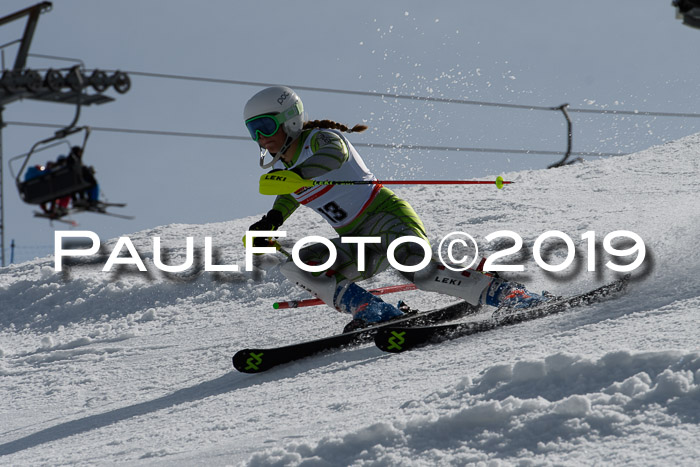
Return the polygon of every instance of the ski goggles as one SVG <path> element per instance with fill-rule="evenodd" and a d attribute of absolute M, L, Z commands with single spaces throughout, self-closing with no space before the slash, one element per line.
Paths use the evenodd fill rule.
<path fill-rule="evenodd" d="M 301 101 L 297 101 L 294 105 L 283 112 L 278 114 L 266 114 L 253 117 L 245 121 L 245 124 L 253 141 L 258 141 L 260 136 L 266 137 L 270 137 L 275 135 L 283 123 L 299 115 L 303 112 Z"/>
<path fill-rule="evenodd" d="M 245 123 L 250 135 L 254 141 L 258 141 L 261 135 L 264 137 L 270 137 L 275 135 L 279 129 L 280 125 L 285 121 L 278 118 L 279 114 L 277 115 L 262 115 L 254 117 L 246 121 Z"/>

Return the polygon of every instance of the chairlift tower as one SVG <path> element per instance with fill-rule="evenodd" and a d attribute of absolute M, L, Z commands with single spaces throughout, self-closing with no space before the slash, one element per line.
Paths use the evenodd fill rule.
<path fill-rule="evenodd" d="M 76 114 L 72 124 L 56 132 L 56 138 L 65 137 L 77 123 L 82 105 L 101 104 L 114 101 L 114 98 L 101 94 L 111 86 L 119 93 L 125 93 L 130 89 L 131 83 L 127 74 L 118 71 L 110 75 L 102 70 L 94 70 L 88 78 L 81 66 L 74 66 L 68 69 L 50 68 L 42 75 L 37 71 L 26 67 L 30 46 L 40 15 L 52 9 L 52 2 L 45 1 L 1 18 L 0 26 L 27 17 L 27 22 L 21 38 L 0 46 L 4 57 L 4 48 L 12 45 L 19 44 L 13 68 L 3 69 L 0 79 L 0 256 L 0 267 L 5 267 L 5 229 L 4 208 L 2 130 L 5 126 L 2 114 L 6 105 L 18 100 L 29 99 L 49 102 L 76 105 Z M 42 58 L 60 58 L 41 55 L 35 55 Z M 95 92 L 91 94 L 86 91 L 91 86 Z"/>

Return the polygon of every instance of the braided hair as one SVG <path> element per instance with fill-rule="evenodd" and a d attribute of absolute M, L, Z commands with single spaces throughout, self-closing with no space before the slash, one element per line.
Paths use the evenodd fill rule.
<path fill-rule="evenodd" d="M 312 121 L 306 121 L 303 126 L 303 130 L 306 130 L 314 128 L 329 129 L 334 129 L 338 130 L 342 132 L 353 133 L 358 133 L 363 132 L 368 129 L 368 126 L 359 124 L 356 125 L 351 128 L 343 124 L 330 120 L 316 120 Z"/>

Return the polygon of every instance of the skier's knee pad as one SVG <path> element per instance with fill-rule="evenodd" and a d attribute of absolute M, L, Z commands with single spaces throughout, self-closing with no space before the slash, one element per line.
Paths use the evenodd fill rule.
<path fill-rule="evenodd" d="M 309 292 L 321 300 L 329 306 L 334 307 L 334 297 L 337 286 L 336 280 L 333 275 L 329 275 L 324 272 L 318 273 L 312 273 L 301 269 L 293 261 L 288 261 L 281 266 L 280 270 L 285 277 L 293 283 Z"/>
<path fill-rule="evenodd" d="M 474 270 L 468 269 L 464 271 L 454 271 L 438 264 L 433 262 L 426 267 L 414 274 L 413 281 L 419 289 L 448 295 L 461 298 L 473 305 L 479 304 L 483 295 L 494 278 Z"/>

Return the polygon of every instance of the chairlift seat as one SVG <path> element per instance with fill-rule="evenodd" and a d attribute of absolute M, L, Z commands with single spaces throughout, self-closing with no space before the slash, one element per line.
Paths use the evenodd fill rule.
<path fill-rule="evenodd" d="M 94 180 L 89 180 L 84 177 L 84 168 L 82 164 L 78 163 L 74 163 L 54 167 L 42 174 L 36 177 L 22 182 L 18 185 L 21 197 L 26 202 L 30 204 L 42 204 L 60 198 L 72 195 L 90 188 L 95 185 Z"/>

